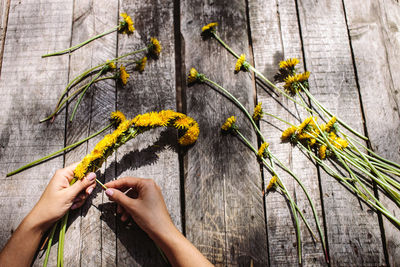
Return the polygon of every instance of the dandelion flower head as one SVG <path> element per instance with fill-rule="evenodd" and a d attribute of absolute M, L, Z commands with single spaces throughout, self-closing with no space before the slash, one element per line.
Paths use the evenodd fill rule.
<path fill-rule="evenodd" d="M 127 73 L 127 72 L 124 66 L 121 65 L 120 67 L 120 71 L 119 75 L 120 73 L 119 77 L 121 81 L 124 84 L 122 85 L 126 85 L 129 77 L 131 76 Z"/>
<path fill-rule="evenodd" d="M 237 61 L 235 65 L 235 72 L 237 73 L 241 71 L 239 70 L 245 69 L 244 67 L 246 56 L 245 58 L 245 54 L 241 54 Z"/>
<path fill-rule="evenodd" d="M 135 29 L 133 25 L 133 22 L 130 16 L 125 13 L 121 13 L 120 16 L 124 19 L 122 20 L 124 21 L 120 22 L 120 26 L 119 31 L 125 34 L 129 34 L 133 33 Z"/>
<path fill-rule="evenodd" d="M 277 176 L 273 176 L 269 182 L 269 184 L 267 186 L 267 191 L 271 189 L 272 189 L 272 187 L 276 184 L 277 180 Z"/>
<path fill-rule="evenodd" d="M 236 117 L 234 116 L 232 116 L 228 118 L 222 126 L 221 128 L 223 131 L 227 131 L 231 130 L 234 126 L 236 121 Z"/>
<path fill-rule="evenodd" d="M 263 142 L 265 143 L 262 143 L 257 153 L 257 156 L 260 158 L 265 158 L 267 157 L 267 153 L 266 149 L 267 149 L 269 145 L 267 142 Z"/>
<path fill-rule="evenodd" d="M 295 66 L 299 63 L 299 60 L 296 58 L 290 58 L 284 61 L 280 61 L 279 65 L 280 69 L 284 69 L 293 70 Z"/>
<path fill-rule="evenodd" d="M 214 23 L 210 23 L 202 27 L 202 34 L 203 36 L 206 35 L 213 33 L 215 33 L 216 29 L 216 28 L 218 25 L 218 23 L 216 22 L 212 22 Z"/>
<path fill-rule="evenodd" d="M 160 43 L 158 39 L 151 37 L 150 39 L 149 52 L 153 55 L 157 57 L 160 55 L 162 48 Z"/>
<path fill-rule="evenodd" d="M 259 121 L 262 117 L 263 115 L 262 104 L 260 101 L 255 107 L 254 109 L 253 116 L 252 116 L 255 121 Z"/>

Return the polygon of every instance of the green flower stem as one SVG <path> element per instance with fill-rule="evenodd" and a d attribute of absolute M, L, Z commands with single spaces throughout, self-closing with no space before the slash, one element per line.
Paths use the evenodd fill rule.
<path fill-rule="evenodd" d="M 102 68 L 96 75 L 86 86 L 83 90 L 74 107 L 72 114 L 70 118 L 70 122 L 72 122 L 76 113 L 78 107 L 83 98 L 83 97 L 90 86 L 95 83 L 96 80 L 102 75 L 105 70 L 106 66 Z"/>
<path fill-rule="evenodd" d="M 96 178 L 96 182 L 99 184 L 100 184 L 101 187 L 105 190 L 109 189 L 101 182 Z"/>
<path fill-rule="evenodd" d="M 357 140 L 343 133 L 343 136 L 345 136 L 347 140 L 348 139 L 350 138 L 351 140 L 359 145 L 364 149 L 369 152 L 372 156 L 369 155 L 364 153 L 364 155 L 370 159 L 375 161 L 377 162 L 381 162 L 389 164 L 395 167 L 400 171 L 400 164 L 397 163 L 384 158 L 377 154 L 372 150 L 367 147 L 363 144 Z"/>
<path fill-rule="evenodd" d="M 81 144 L 87 141 L 103 132 L 111 127 L 114 124 L 109 124 L 109 125 L 97 132 L 75 143 L 63 148 L 64 149 L 59 150 L 44 157 L 34 161 L 22 167 L 21 167 L 14 171 L 7 174 L 6 176 L 8 177 L 14 175 L 27 169 L 48 159 L 62 152 L 80 145 Z"/>
<path fill-rule="evenodd" d="M 265 142 L 265 140 L 261 132 L 254 121 L 252 117 L 247 110 L 236 97 L 235 97 L 228 91 L 223 87 L 217 83 L 211 80 L 206 77 L 204 77 L 204 80 L 222 90 L 224 94 L 228 96 L 245 114 L 249 119 L 255 130 L 262 140 L 262 142 Z"/>
<path fill-rule="evenodd" d="M 82 79 L 88 75 L 93 71 L 103 67 L 110 63 L 120 62 L 119 61 L 119 60 L 128 56 L 149 50 L 148 49 L 147 45 L 146 47 L 129 53 L 123 55 L 119 57 L 113 59 L 108 62 L 103 63 L 89 69 L 77 76 L 72 80 L 68 83 L 58 101 L 56 108 L 57 108 L 68 91 L 77 84 L 82 81 Z"/>
<path fill-rule="evenodd" d="M 321 240 L 321 241 L 325 255 L 327 255 L 327 253 L 325 241 L 316 210 L 313 202 L 309 194 L 304 185 L 298 177 L 288 168 L 276 157 L 275 158 L 274 154 L 270 153 L 269 155 L 275 160 L 276 160 L 280 167 L 282 168 L 293 177 L 300 186 L 305 194 L 309 203 L 311 207 L 316 224 Z"/>
<path fill-rule="evenodd" d="M 368 168 L 367 170 L 371 171 L 371 169 L 367 167 L 369 166 L 363 160 L 358 158 L 359 156 L 355 154 L 347 149 L 343 151 L 345 152 L 343 153 L 347 153 L 349 157 L 351 157 L 358 163 L 362 165 L 364 166 L 362 167 Z M 394 186 L 399 190 L 400 190 L 400 183 L 393 179 L 389 176 L 383 173 L 385 180 L 389 183 Z M 395 174 L 399 175 L 399 173 L 392 171 L 380 166 L 381 165 L 375 165 L 377 163 L 370 163 L 372 164 L 378 169 L 376 170 L 381 170 L 381 171 Z"/>
<path fill-rule="evenodd" d="M 109 30 L 95 36 L 81 43 L 66 49 L 56 52 L 44 55 L 42 55 L 42 58 L 48 57 L 61 55 L 65 54 L 70 53 L 91 42 L 97 39 L 114 32 L 118 30 L 119 26 L 119 25 Z"/>
<path fill-rule="evenodd" d="M 311 227 L 306 219 L 304 215 L 300 209 L 295 202 L 295 207 L 300 216 L 305 224 L 307 228 L 312 236 L 312 237 L 315 241 L 319 241 L 318 240 L 315 234 L 312 230 Z M 290 194 L 286 191 L 284 189 L 279 183 L 276 183 L 278 188 L 282 191 L 282 195 L 283 193 L 287 199 L 289 197 L 286 195 Z"/>
<path fill-rule="evenodd" d="M 234 57 L 239 58 L 239 55 L 234 52 L 218 35 L 214 32 L 212 32 L 213 35 L 212 36 L 226 49 L 231 53 Z"/>
<path fill-rule="evenodd" d="M 77 93 L 80 93 L 87 85 L 87 84 L 83 86 L 82 86 L 75 91 L 60 103 L 54 112 L 50 115 L 44 119 L 43 119 L 39 122 L 43 122 L 51 119 L 52 118 L 61 110 L 65 103 L 71 99 L 75 98 Z M 100 78 L 94 81 L 94 83 L 104 80 L 109 79 L 114 79 L 116 78 L 115 74 L 114 76 L 109 76 Z"/>
<path fill-rule="evenodd" d="M 285 92 L 279 88 L 273 83 L 268 79 L 253 66 L 249 63 L 247 62 L 250 70 L 252 71 L 265 82 L 270 86 L 281 93 L 283 95 L 290 100 L 295 103 L 298 104 L 304 108 L 308 111 L 312 113 L 314 113 L 315 112 L 306 105 L 302 104 L 301 104 Z M 231 53 L 234 57 L 239 58 L 239 55 L 237 54 L 224 42 L 222 40 L 214 31 L 213 33 L 213 37 L 226 49 Z M 339 122 L 347 129 L 359 137 L 365 140 L 369 139 L 366 137 L 354 130 L 340 119 L 341 118 L 337 118 L 338 122 Z M 324 111 L 330 115 L 331 118 L 333 116 L 331 112 L 330 112 L 325 108 L 312 96 L 312 100 Z M 300 82 L 300 85 L 306 93 L 307 95 L 311 95 L 304 87 Z"/>
<path fill-rule="evenodd" d="M 295 127 L 297 126 L 284 120 L 270 113 L 264 112 L 261 113 L 264 115 L 266 115 L 274 118 L 290 126 Z"/>
<path fill-rule="evenodd" d="M 289 200 L 292 211 L 293 216 L 295 220 L 297 237 L 298 251 L 299 263 L 300 265 L 302 260 L 301 243 L 301 235 L 299 222 L 295 206 L 295 202 L 289 194 L 287 194 L 287 196 Z M 263 165 L 267 167 L 270 171 L 278 177 L 278 181 L 286 192 L 288 192 L 287 189 L 280 178 L 278 174 L 274 169 L 273 167 L 268 164 L 264 158 L 262 158 Z M 257 151 L 251 144 L 247 139 L 247 138 L 243 136 L 239 130 L 235 130 L 235 131 L 251 150 L 257 155 Z"/>
<path fill-rule="evenodd" d="M 316 105 L 329 117 L 331 117 L 335 116 L 335 115 L 322 105 L 300 82 L 300 86 L 305 93 L 311 100 Z M 369 139 L 351 127 L 338 117 L 336 115 L 337 122 L 339 123 L 345 128 L 360 138 L 364 140 L 368 140 Z"/>
<path fill-rule="evenodd" d="M 47 267 L 49 256 L 52 244 L 52 243 L 56 229 L 58 225 L 58 222 L 54 224 L 50 233 L 46 250 L 45 258 L 44 260 L 43 267 Z"/>
<path fill-rule="evenodd" d="M 378 203 L 379 202 L 380 203 L 375 197 L 365 186 L 362 182 L 353 172 L 349 167 L 344 161 L 341 156 L 341 155 L 338 154 L 334 146 L 330 143 L 325 135 L 316 122 L 314 118 L 313 119 L 313 120 L 319 131 L 324 140 L 326 145 L 330 148 L 331 151 L 333 151 L 337 159 L 341 162 L 352 178 L 359 183 L 359 184 L 372 199 Z M 381 203 L 382 207 L 384 206 Z"/>

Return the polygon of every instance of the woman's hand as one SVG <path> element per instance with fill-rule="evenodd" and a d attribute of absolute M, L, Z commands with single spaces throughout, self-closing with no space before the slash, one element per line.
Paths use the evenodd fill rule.
<path fill-rule="evenodd" d="M 30 221 L 35 223 L 42 231 L 46 231 L 50 227 L 66 213 L 70 208 L 75 209 L 80 207 L 96 186 L 95 181 L 96 176 L 95 173 L 89 173 L 83 180 L 77 180 L 74 184 L 70 186 L 70 182 L 75 177 L 73 172 L 77 164 L 74 164 L 62 169 L 57 170 L 55 174 L 51 180 L 37 203 L 27 217 Z"/>
<path fill-rule="evenodd" d="M 110 189 L 106 189 L 106 193 L 110 199 L 118 203 L 117 213 L 123 214 L 122 215 L 120 220 L 125 221 L 131 216 L 140 227 L 153 239 L 163 233 L 169 232 L 170 230 L 175 228 L 168 212 L 159 186 L 151 179 L 136 178 L 130 177 L 126 177 L 107 183 L 106 186 Z M 130 189 L 130 190 L 127 194 L 123 193 Z"/>
<path fill-rule="evenodd" d="M 159 186 L 152 179 L 146 179 L 127 177 L 110 182 L 106 184 L 107 188 L 106 193 L 111 200 L 118 203 L 117 211 L 122 214 L 121 220 L 125 221 L 130 216 L 134 219 L 137 224 L 147 233 L 164 252 L 172 266 L 180 266 L 184 267 L 197 266 L 213 266 L 179 231 L 174 225 L 169 215 Z"/>

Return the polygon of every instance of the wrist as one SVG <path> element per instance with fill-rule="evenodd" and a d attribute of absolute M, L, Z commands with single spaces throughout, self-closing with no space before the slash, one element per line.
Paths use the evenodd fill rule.
<path fill-rule="evenodd" d="M 38 215 L 35 211 L 35 209 L 33 209 L 24 219 L 22 223 L 28 228 L 32 231 L 39 232 L 37 233 L 43 234 L 50 228 L 51 224 L 52 223 L 43 220 L 43 217 Z"/>

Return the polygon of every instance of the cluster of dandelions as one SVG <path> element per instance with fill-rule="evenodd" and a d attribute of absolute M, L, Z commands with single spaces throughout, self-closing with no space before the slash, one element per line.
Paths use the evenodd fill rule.
<path fill-rule="evenodd" d="M 301 263 L 301 240 L 299 235 L 297 213 L 305 222 L 309 226 L 292 200 L 274 166 L 278 165 L 292 176 L 301 186 L 309 200 L 312 209 L 314 210 L 312 202 L 301 182 L 293 172 L 284 166 L 268 149 L 268 144 L 263 136 L 256 123 L 265 115 L 279 120 L 289 125 L 283 132 L 281 138 L 283 142 L 289 142 L 297 146 L 314 160 L 330 175 L 338 180 L 347 188 L 376 211 L 382 213 L 393 225 L 400 226 L 400 221 L 374 195 L 373 188 L 374 184 L 400 208 L 400 183 L 398 179 L 400 175 L 400 165 L 380 156 L 365 145 L 367 138 L 354 129 L 326 108 L 310 93 L 308 80 L 311 75 L 308 71 L 301 73 L 295 68 L 300 60 L 293 58 L 279 62 L 279 72 L 276 76 L 278 82 L 283 82 L 282 88 L 269 80 L 259 71 L 247 61 L 245 54 L 237 54 L 217 35 L 217 23 L 210 23 L 202 28 L 203 39 L 214 38 L 237 59 L 234 69 L 235 74 L 241 71 L 251 71 L 269 87 L 273 89 L 304 109 L 308 113 L 308 117 L 298 125 L 294 125 L 273 114 L 264 112 L 260 102 L 256 106 L 252 115 L 248 112 L 238 99 L 222 86 L 211 80 L 205 75 L 192 68 L 189 73 L 188 83 L 207 83 L 222 93 L 237 105 L 251 122 L 255 131 L 261 139 L 262 143 L 258 150 L 242 135 L 234 117 L 229 117 L 222 127 L 223 131 L 231 133 L 241 138 L 254 153 L 262 164 L 271 173 L 272 177 L 265 190 L 277 189 L 289 200 L 297 231 L 299 259 Z M 320 236 L 325 255 L 327 256 L 322 234 L 320 231 Z M 312 104 L 306 104 L 303 98 L 308 98 Z M 318 226 L 318 217 L 314 214 L 315 219 Z M 322 121 L 321 125 L 317 122 L 318 118 Z M 337 169 L 340 167 L 347 175 Z M 348 132 L 354 134 L 349 136 Z"/>
<path fill-rule="evenodd" d="M 230 100 L 237 105 L 251 123 L 253 128 L 260 138 L 262 143 L 258 149 L 242 134 L 239 125 L 237 125 L 235 116 L 231 116 L 225 121 L 221 127 L 223 132 L 233 134 L 242 140 L 254 154 L 260 163 L 264 167 L 270 172 L 272 176 L 271 180 L 264 190 L 268 192 L 273 189 L 275 189 L 285 197 L 287 198 L 294 221 L 296 229 L 297 242 L 299 260 L 301 263 L 302 251 L 300 225 L 299 217 L 301 218 L 315 240 L 319 240 L 318 239 L 304 215 L 302 210 L 299 209 L 293 197 L 289 192 L 282 179 L 277 167 L 283 170 L 291 176 L 301 187 L 307 198 L 311 208 L 317 229 L 323 252 L 327 256 L 327 252 L 323 234 L 315 207 L 310 195 L 302 182 L 296 174 L 294 173 L 269 150 L 269 143 L 268 143 L 257 125 L 257 123 L 264 114 L 264 113 L 260 104 L 256 106 L 252 114 L 248 111 L 240 101 L 227 90 L 217 83 L 211 80 L 205 75 L 198 72 L 195 68 L 191 68 L 187 79 L 189 84 L 202 83 L 208 83 L 214 88 L 218 90 Z"/>
<path fill-rule="evenodd" d="M 116 80 L 122 85 L 126 85 L 131 74 L 128 74 L 127 67 L 133 65 L 130 71 L 137 71 L 141 74 L 145 69 L 146 65 L 149 58 L 158 58 L 162 49 L 160 42 L 156 38 L 151 37 L 148 44 L 134 51 L 125 54 L 113 59 L 104 62 L 83 72 L 75 77 L 69 82 L 60 96 L 56 105 L 52 113 L 48 116 L 39 122 L 44 122 L 49 120 L 53 121 L 57 115 L 61 111 L 72 101 L 77 97 L 78 97 L 70 117 L 71 122 L 74 118 L 80 104 L 88 89 L 93 85 L 99 82 L 107 80 Z M 132 34 L 135 29 L 131 17 L 125 13 L 121 13 L 122 20 L 117 26 L 82 43 L 62 51 L 42 56 L 45 57 L 60 55 L 70 53 L 90 42 L 112 32 L 117 31 L 124 34 Z M 129 57 L 140 53 L 145 53 L 141 58 L 131 58 Z M 118 69 L 116 64 L 120 64 Z"/>

